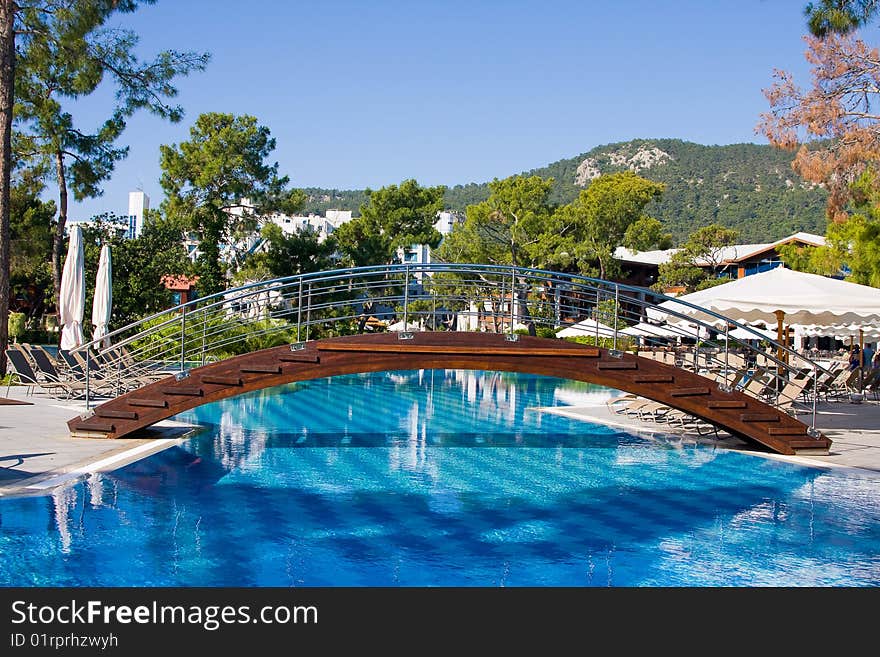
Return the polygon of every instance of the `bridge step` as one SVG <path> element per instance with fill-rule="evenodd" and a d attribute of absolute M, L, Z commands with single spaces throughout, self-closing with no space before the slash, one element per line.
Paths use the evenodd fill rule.
<path fill-rule="evenodd" d="M 793 449 L 826 449 L 830 446 L 830 442 L 826 437 L 821 439 L 801 440 L 795 440 L 789 441 L 788 445 Z"/>
<path fill-rule="evenodd" d="M 768 427 L 768 434 L 775 436 L 802 436 L 807 435 L 807 429 L 806 425 L 801 427 Z"/>
<path fill-rule="evenodd" d="M 134 411 L 119 410 L 111 409 L 103 409 L 99 407 L 94 410 L 97 417 L 133 420 L 138 420 L 138 413 Z"/>
<path fill-rule="evenodd" d="M 89 420 L 90 421 L 85 421 L 75 425 L 74 429 L 78 431 L 86 431 L 106 433 L 111 433 L 115 431 L 115 425 L 108 422 L 97 422 Z"/>
<path fill-rule="evenodd" d="M 163 388 L 162 393 L 166 395 L 185 396 L 196 396 L 200 397 L 203 396 L 203 392 L 202 388 L 195 386 L 178 386 L 173 388 Z"/>
<path fill-rule="evenodd" d="M 673 397 L 700 396 L 703 395 L 710 395 L 710 389 L 703 387 L 694 387 L 692 388 L 680 388 L 672 390 L 669 394 Z"/>
<path fill-rule="evenodd" d="M 238 387 L 243 385 L 243 380 L 239 377 L 213 376 L 208 375 L 201 377 L 201 382 L 205 384 L 209 384 Z"/>
<path fill-rule="evenodd" d="M 674 376 L 670 375 L 636 375 L 633 379 L 635 383 L 674 383 Z"/>
<path fill-rule="evenodd" d="M 281 374 L 281 366 L 275 365 L 247 365 L 239 368 L 239 371 L 243 373 L 254 373 L 277 374 Z"/>
<path fill-rule="evenodd" d="M 757 413 L 753 414 L 740 414 L 740 420 L 744 422 L 780 422 L 780 416 L 773 414 L 764 414 Z"/>
<path fill-rule="evenodd" d="M 163 400 L 143 398 L 132 398 L 127 401 L 128 406 L 158 408 L 167 408 L 168 404 L 167 400 Z"/>
<path fill-rule="evenodd" d="M 725 400 L 715 400 L 707 402 L 707 407 L 711 409 L 744 409 L 748 407 L 747 403 L 743 401 Z"/>
<path fill-rule="evenodd" d="M 320 357 L 316 354 L 299 354 L 294 353 L 290 354 L 284 354 L 278 357 L 281 362 L 295 362 L 316 363 L 320 363 Z"/>
<path fill-rule="evenodd" d="M 597 366 L 599 370 L 638 370 L 638 363 L 633 361 L 620 361 L 616 362 L 612 361 L 613 362 L 600 362 Z"/>

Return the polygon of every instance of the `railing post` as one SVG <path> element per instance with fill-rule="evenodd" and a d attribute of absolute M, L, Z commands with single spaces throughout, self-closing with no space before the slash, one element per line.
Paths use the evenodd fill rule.
<path fill-rule="evenodd" d="M 725 321 L 725 344 L 724 351 L 725 349 L 724 372 L 724 384 L 723 382 L 724 389 L 729 389 L 729 380 L 730 382 L 729 373 L 729 324 Z"/>
<path fill-rule="evenodd" d="M 300 330 L 302 314 L 303 286 L 303 282 L 302 275 L 300 275 L 299 284 L 298 298 L 297 317 L 297 336 L 296 341 L 300 343 Z"/>
<path fill-rule="evenodd" d="M 120 356 L 117 360 L 117 391 L 116 393 L 118 397 L 121 393 L 121 382 L 122 360 Z"/>
<path fill-rule="evenodd" d="M 203 328 L 201 348 L 201 355 L 200 362 L 203 367 L 206 361 L 206 342 L 207 320 L 207 310 L 203 314 Z"/>
<path fill-rule="evenodd" d="M 617 352 L 618 328 L 618 319 L 619 297 L 619 284 L 615 284 L 615 301 L 613 311 L 614 318 L 613 351 Z"/>
<path fill-rule="evenodd" d="M 306 329 L 306 341 L 308 341 L 310 332 L 310 319 L 311 313 L 312 291 L 312 283 L 310 282 L 307 287 L 307 306 Z"/>
<path fill-rule="evenodd" d="M 555 324 L 556 328 L 561 326 L 561 284 L 557 284 L 554 280 L 554 290 L 555 312 L 556 319 Z"/>
<path fill-rule="evenodd" d="M 186 315 L 186 306 L 183 305 L 181 315 L 181 340 L 180 363 L 180 371 L 185 372 L 185 337 Z"/>
<path fill-rule="evenodd" d="M 86 412 L 88 412 L 90 408 L 90 352 L 88 347 L 85 352 L 85 369 L 86 381 L 85 398 Z"/>
<path fill-rule="evenodd" d="M 813 393 L 812 408 L 811 431 L 813 434 L 817 433 L 816 424 L 817 405 L 818 389 L 818 366 L 813 362 Z"/>
<path fill-rule="evenodd" d="M 409 290 L 410 268 L 407 264 L 405 268 L 404 291 L 403 316 L 403 332 L 407 332 L 409 330 L 407 325 L 408 323 L 408 312 Z"/>
<path fill-rule="evenodd" d="M 510 326 L 509 331 L 512 336 L 514 333 L 515 307 L 516 271 L 514 266 L 511 267 L 510 310 Z"/>

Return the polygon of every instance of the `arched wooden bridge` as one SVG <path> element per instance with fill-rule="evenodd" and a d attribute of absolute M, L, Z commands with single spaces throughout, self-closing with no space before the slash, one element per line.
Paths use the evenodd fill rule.
<path fill-rule="evenodd" d="M 349 336 L 307 342 L 294 348 L 284 345 L 238 356 L 190 370 L 186 378 L 169 377 L 103 403 L 86 420 L 79 416 L 67 422 L 72 435 L 120 438 L 194 407 L 243 393 L 287 383 L 338 375 L 389 370 L 432 369 L 456 369 L 510 371 L 554 376 L 597 384 L 640 395 L 703 419 L 751 443 L 782 454 L 827 453 L 832 442 L 825 436 L 810 436 L 807 425 L 773 407 L 738 391 L 726 392 L 707 379 L 692 372 L 626 353 L 614 355 L 607 350 L 557 340 L 520 336 L 514 341 L 498 333 L 422 332 L 403 340 L 395 333 Z"/>

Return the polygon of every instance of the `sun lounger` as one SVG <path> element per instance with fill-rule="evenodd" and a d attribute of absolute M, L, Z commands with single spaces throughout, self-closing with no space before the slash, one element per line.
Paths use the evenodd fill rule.
<path fill-rule="evenodd" d="M 14 347 L 6 350 L 7 358 L 20 381 L 29 386 L 26 394 L 32 394 L 36 386 L 51 396 L 60 399 L 68 399 L 85 395 L 86 386 L 78 382 L 59 379 L 54 380 L 42 373 L 42 376 L 37 374 L 31 366 L 24 352 Z M 7 388 L 7 397 L 11 384 Z"/>

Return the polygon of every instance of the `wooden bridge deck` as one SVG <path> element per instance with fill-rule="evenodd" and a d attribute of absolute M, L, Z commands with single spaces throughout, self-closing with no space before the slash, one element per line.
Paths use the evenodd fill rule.
<path fill-rule="evenodd" d="M 85 419 L 78 416 L 67 422 L 73 436 L 121 438 L 188 409 L 235 395 L 287 383 L 344 374 L 403 369 L 462 369 L 524 372 L 585 381 L 636 394 L 695 415 L 751 443 L 782 454 L 827 453 L 832 442 L 825 436 L 810 437 L 807 426 L 793 417 L 743 393 L 722 391 L 716 384 L 692 372 L 625 353 L 615 358 L 607 350 L 556 340 L 519 336 L 517 341 L 508 341 L 504 335 L 485 333 L 445 332 L 414 333 L 412 339 L 402 339 L 395 333 L 348 336 L 309 342 L 297 351 L 286 345 L 242 355 L 193 369 L 187 377 L 179 380 L 172 376 L 112 399 L 96 407 L 92 416 Z"/>

